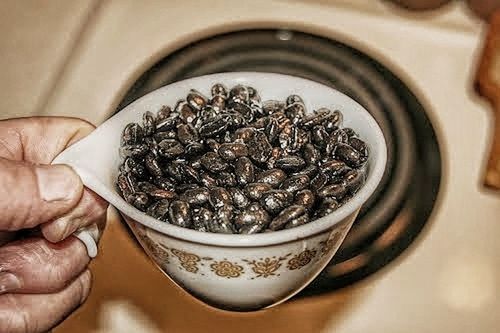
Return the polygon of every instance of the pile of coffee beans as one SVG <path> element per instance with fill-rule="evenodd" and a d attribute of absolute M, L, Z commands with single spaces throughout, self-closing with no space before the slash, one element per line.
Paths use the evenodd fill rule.
<path fill-rule="evenodd" d="M 123 161 L 117 181 L 118 189 L 125 200 L 138 209 L 159 220 L 179 226 L 205 232 L 250 234 L 291 228 L 302 225 L 333 212 L 356 193 L 365 180 L 365 165 L 368 158 L 368 147 L 351 128 L 342 128 L 342 112 L 321 108 L 308 115 L 302 97 L 293 94 L 284 101 L 270 100 L 262 102 L 257 91 L 252 87 L 237 85 L 229 91 L 221 84 L 211 86 L 211 99 L 192 89 L 184 100 L 178 101 L 174 109 L 164 105 L 155 115 L 148 111 L 143 116 L 142 124 L 130 123 L 123 129 L 120 152 Z"/>

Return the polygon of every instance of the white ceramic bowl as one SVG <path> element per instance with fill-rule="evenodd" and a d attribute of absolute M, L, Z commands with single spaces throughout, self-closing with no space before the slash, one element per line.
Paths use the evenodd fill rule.
<path fill-rule="evenodd" d="M 247 311 L 272 306 L 284 301 L 303 289 L 329 262 L 346 236 L 360 208 L 375 190 L 384 172 L 386 160 L 386 147 L 382 132 L 375 121 L 365 109 L 349 97 L 329 87 L 307 80 L 295 77 L 268 73 L 237 72 L 203 76 L 175 83 L 151 92 L 128 106 L 97 128 L 93 133 L 58 156 L 55 162 L 69 164 L 79 173 L 85 185 L 103 197 L 119 210 L 147 253 L 162 271 L 191 294 L 211 305 L 228 310 Z M 366 183 L 350 201 L 332 214 L 300 227 L 275 232 L 249 235 L 232 235 L 204 233 L 160 222 L 136 209 L 124 201 L 117 192 L 115 185 L 120 162 L 119 151 L 121 131 L 127 123 L 141 121 L 144 111 L 157 111 L 164 105 L 173 105 L 193 88 L 207 95 L 213 83 L 221 83 L 229 87 L 239 84 L 250 85 L 257 89 L 263 100 L 274 99 L 285 100 L 291 93 L 302 96 L 309 112 L 320 107 L 342 110 L 344 117 L 344 126 L 353 128 L 368 145 L 370 153 Z"/>

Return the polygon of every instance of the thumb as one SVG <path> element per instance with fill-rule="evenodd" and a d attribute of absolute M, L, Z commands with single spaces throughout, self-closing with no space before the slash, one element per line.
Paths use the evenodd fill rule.
<path fill-rule="evenodd" d="M 83 191 L 83 185 L 79 177 L 70 167 L 63 165 L 38 165 L 0 158 L 0 231 L 11 231 L 34 227 L 38 225 L 49 221 L 69 211 L 78 203 Z"/>

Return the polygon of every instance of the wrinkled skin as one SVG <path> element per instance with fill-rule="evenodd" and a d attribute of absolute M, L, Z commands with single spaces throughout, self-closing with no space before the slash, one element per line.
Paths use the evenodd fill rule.
<path fill-rule="evenodd" d="M 44 332 L 49 330 L 82 304 L 89 294 L 91 283 L 91 274 L 87 267 L 90 261 L 83 243 L 70 235 L 78 228 L 96 223 L 103 229 L 105 223 L 107 204 L 103 199 L 84 187 L 79 177 L 70 167 L 61 165 L 48 165 L 64 149 L 90 133 L 95 127 L 79 119 L 38 117 L 0 121 L 0 328 L 0 332 Z"/>

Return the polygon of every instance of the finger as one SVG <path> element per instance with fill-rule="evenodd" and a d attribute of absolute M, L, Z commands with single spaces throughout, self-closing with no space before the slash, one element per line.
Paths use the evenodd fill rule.
<path fill-rule="evenodd" d="M 61 242 L 54 244 L 42 238 L 33 238 L 10 243 L 0 248 L 0 294 L 13 293 L 49 293 L 61 290 L 65 287 L 86 268 L 90 260 L 87 254 L 84 244 L 75 237 L 71 237 Z"/>
<path fill-rule="evenodd" d="M 67 147 L 89 134 L 95 127 L 91 124 L 83 120 L 75 118 L 57 117 L 33 117 L 29 118 L 19 118 L 0 121 L 0 157 L 18 161 L 23 160 L 34 163 L 50 164 L 55 157 Z"/>
<path fill-rule="evenodd" d="M 94 192 L 89 189 L 85 188 L 82 196 L 77 206 L 67 213 L 55 220 L 42 225 L 41 228 L 43 234 L 45 238 L 52 242 L 57 242 L 64 239 L 80 228 L 90 225 L 97 222 L 105 221 L 107 206 L 108 208 L 108 203 Z"/>
<path fill-rule="evenodd" d="M 0 231 L 11 231 L 30 228 L 63 215 L 72 209 L 82 197 L 83 185 L 80 178 L 70 167 L 63 165 L 42 166 L 0 158 L 0 206 Z"/>
<path fill-rule="evenodd" d="M 88 269 L 66 288 L 57 293 L 51 294 L 8 294 L 0 296 L 0 332 L 20 333 L 41 332 L 46 332 L 59 323 L 85 301 L 90 292 L 92 276 Z"/>

